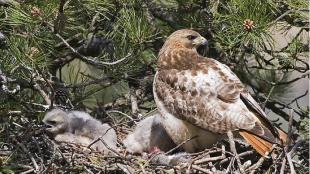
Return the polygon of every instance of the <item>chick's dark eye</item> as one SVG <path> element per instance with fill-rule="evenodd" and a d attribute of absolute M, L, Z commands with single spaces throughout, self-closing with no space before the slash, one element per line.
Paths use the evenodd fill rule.
<path fill-rule="evenodd" d="M 56 125 L 56 121 L 48 121 L 47 123 L 50 125 Z"/>
<path fill-rule="evenodd" d="M 193 35 L 189 35 L 186 37 L 190 40 L 193 40 L 197 38 L 198 37 Z"/>

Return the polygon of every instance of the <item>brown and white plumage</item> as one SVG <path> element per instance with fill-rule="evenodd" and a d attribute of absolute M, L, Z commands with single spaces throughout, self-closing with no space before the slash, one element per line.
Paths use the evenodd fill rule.
<path fill-rule="evenodd" d="M 196 50 L 198 46 L 207 41 L 198 33 L 191 30 L 183 29 L 175 32 L 170 35 L 159 53 L 158 68 L 154 81 L 154 97 L 159 110 L 164 118 L 164 125 L 167 131 L 177 144 L 189 137 L 197 135 L 199 140 L 194 140 L 194 146 L 198 147 L 209 142 L 209 144 L 216 142 L 222 134 L 228 131 L 240 131 L 240 133 L 259 153 L 263 155 L 271 150 L 272 143 L 280 143 L 278 132 L 267 119 L 265 114 L 248 92 L 237 76 L 225 65 L 213 59 L 200 56 Z"/>

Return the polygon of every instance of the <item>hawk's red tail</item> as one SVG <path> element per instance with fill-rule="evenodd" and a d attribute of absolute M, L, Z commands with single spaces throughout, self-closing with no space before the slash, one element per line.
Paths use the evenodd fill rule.
<path fill-rule="evenodd" d="M 240 135 L 257 151 L 260 155 L 265 156 L 269 154 L 271 152 L 273 144 L 251 133 L 244 131 L 239 131 Z M 285 143 L 287 138 L 287 134 L 281 130 L 279 129 L 276 130 L 279 132 L 279 136 L 283 143 Z"/>
<path fill-rule="evenodd" d="M 239 133 L 257 152 L 263 156 L 267 155 L 272 149 L 272 144 L 267 141 L 260 138 L 259 137 L 245 131 L 240 131 Z"/>

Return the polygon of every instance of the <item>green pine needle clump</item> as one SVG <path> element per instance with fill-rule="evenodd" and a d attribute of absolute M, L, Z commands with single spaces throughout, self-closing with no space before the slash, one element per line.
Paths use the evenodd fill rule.
<path fill-rule="evenodd" d="M 247 47 L 264 48 L 266 41 L 272 45 L 272 40 L 268 31 L 268 27 L 269 28 L 278 11 L 277 7 L 274 2 L 270 1 L 258 0 L 251 0 L 247 1 L 237 0 L 230 0 L 221 4 L 220 7 L 223 12 L 215 14 L 214 27 L 215 25 L 217 31 L 216 40 L 222 45 L 225 50 L 229 50 L 237 48 Z M 251 26 L 246 26 L 246 21 L 250 21 L 252 22 Z"/>

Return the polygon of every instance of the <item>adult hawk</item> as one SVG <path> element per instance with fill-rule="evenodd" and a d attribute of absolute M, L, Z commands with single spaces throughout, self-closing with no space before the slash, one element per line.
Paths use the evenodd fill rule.
<path fill-rule="evenodd" d="M 197 52 L 196 48 L 200 45 L 204 44 L 208 41 L 198 33 L 192 30 L 187 29 L 184 29 L 173 32 L 168 38 L 159 52 L 158 69 L 154 79 L 153 89 L 155 102 L 162 116 L 164 127 L 175 143 L 179 144 L 193 137 L 197 137 L 182 146 L 186 151 L 191 152 L 203 149 L 218 141 L 226 132 L 231 131 L 237 132 L 263 156 L 270 151 L 274 143 L 280 144 L 279 134 L 284 137 L 285 134 L 274 127 L 266 117 L 265 113 L 251 96 L 239 79 L 227 66 L 213 59 L 200 56 Z"/>

